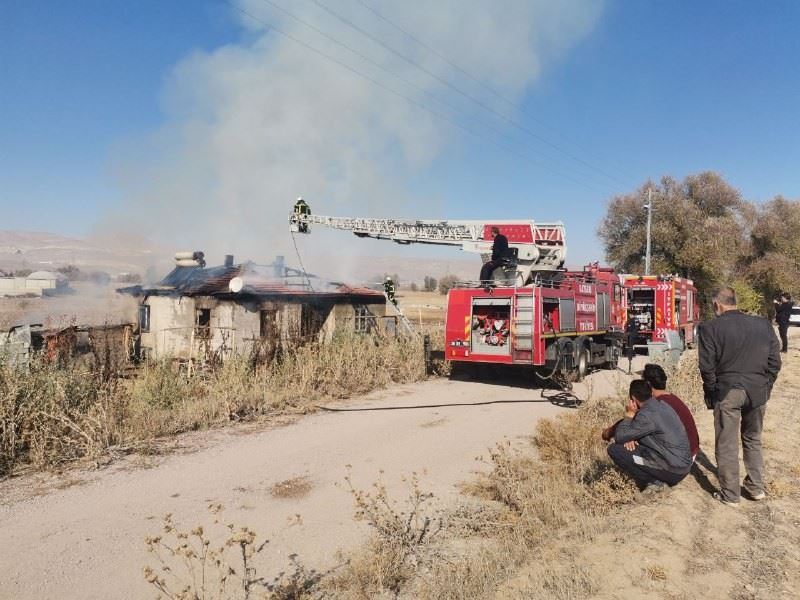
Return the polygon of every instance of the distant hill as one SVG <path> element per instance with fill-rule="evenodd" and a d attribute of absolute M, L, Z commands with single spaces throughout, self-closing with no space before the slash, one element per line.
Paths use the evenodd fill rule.
<path fill-rule="evenodd" d="M 172 253 L 183 248 L 162 248 L 148 241 L 131 236 L 124 238 L 117 235 L 104 238 L 98 237 L 84 239 L 46 232 L 0 230 L 0 269 L 7 271 L 19 269 L 55 269 L 73 264 L 82 271 L 104 271 L 112 275 L 127 272 L 143 274 L 150 267 L 158 277 L 165 275 L 172 267 Z M 304 258 L 306 269 L 322 277 L 356 283 L 367 283 L 385 273 L 398 275 L 402 284 L 413 282 L 422 283 L 425 276 L 441 277 L 446 274 L 453 274 L 463 279 L 475 278 L 480 267 L 480 257 L 461 254 L 452 249 L 445 249 L 441 253 L 448 258 L 424 258 L 399 255 L 393 256 L 372 256 L 368 254 L 344 257 L 311 255 Z M 299 268 L 297 256 L 287 255 L 285 259 L 288 266 Z M 222 263 L 211 256 L 206 256 L 210 265 Z M 235 256 L 237 261 L 249 260 L 249 256 Z"/>
<path fill-rule="evenodd" d="M 95 240 L 75 238 L 48 232 L 37 232 L 0 230 L 0 269 L 8 270 L 19 269 L 47 269 L 73 265 L 83 270 L 101 270 L 113 273 L 143 271 L 152 259 L 153 252 L 150 247 L 136 245 L 130 240 Z"/>

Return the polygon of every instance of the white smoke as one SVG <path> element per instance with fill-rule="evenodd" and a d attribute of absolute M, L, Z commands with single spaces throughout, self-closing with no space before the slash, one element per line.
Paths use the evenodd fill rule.
<path fill-rule="evenodd" d="M 405 182 L 431 166 L 439 155 L 472 139 L 461 130 L 311 51 L 231 7 L 231 15 L 242 27 L 242 41 L 210 52 L 196 51 L 180 62 L 166 80 L 164 95 L 165 125 L 146 140 L 126 150 L 115 165 L 129 200 L 123 216 L 126 229 L 141 227 L 150 236 L 177 249 L 204 249 L 212 264 L 220 263 L 223 252 L 267 262 L 276 254 L 286 254 L 288 263 L 295 263 L 286 218 L 297 195 L 306 197 L 315 213 L 372 216 L 441 217 L 441 199 L 414 197 Z M 519 102 L 546 66 L 593 28 L 601 10 L 599 2 L 588 0 L 511 0 L 501 3 L 485 0 L 446 0 L 402 3 L 385 0 L 363 0 L 509 98 Z M 469 118 L 434 103 L 426 91 L 474 116 L 481 111 L 466 98 L 338 20 L 310 0 L 270 0 L 420 87 L 406 85 L 260 0 L 241 0 L 238 7 L 412 99 L 471 126 Z M 367 10 L 359 0 L 319 0 L 433 73 L 506 113 L 511 109 L 503 102 Z M 303 239 L 308 255 L 345 256 L 353 252 L 371 252 L 370 242 L 357 241 L 343 233 L 315 233 L 313 242 Z"/>

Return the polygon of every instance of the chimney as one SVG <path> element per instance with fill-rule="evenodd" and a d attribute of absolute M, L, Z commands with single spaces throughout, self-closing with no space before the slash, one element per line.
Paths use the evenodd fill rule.
<path fill-rule="evenodd" d="M 234 264 L 234 256 L 229 254 L 226 254 L 224 258 L 224 266 L 227 267 L 232 267 Z"/>

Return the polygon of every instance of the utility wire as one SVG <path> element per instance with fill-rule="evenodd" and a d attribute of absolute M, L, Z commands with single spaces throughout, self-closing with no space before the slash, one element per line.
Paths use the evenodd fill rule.
<path fill-rule="evenodd" d="M 390 93 L 399 97 L 440 119 L 444 120 L 474 136 L 481 138 L 503 149 L 520 157 L 524 160 L 538 165 L 550 171 L 575 183 L 593 191 L 599 191 L 595 187 L 564 173 L 551 168 L 510 146 L 502 144 L 480 132 L 470 128 L 461 123 L 390 87 L 334 57 L 318 49 L 293 35 L 258 17 L 228 0 L 220 0 L 220 1 L 268 29 L 290 40 L 329 61 L 366 80 Z"/>
<path fill-rule="evenodd" d="M 422 40 L 377 10 L 365 0 L 357 0 L 362 6 L 381 20 L 394 28 L 419 45 L 427 50 L 454 69 L 495 96 L 503 101 L 516 110 L 524 113 L 533 121 L 555 133 L 561 135 L 556 129 L 544 121 L 538 118 L 522 105 L 512 100 L 487 83 L 460 66 L 433 47 Z M 599 168 L 591 167 L 609 177 L 618 181 L 616 177 Z M 629 174 L 622 173 L 626 178 L 633 179 Z M 580 150 L 587 151 L 579 147 Z"/>
<path fill-rule="evenodd" d="M 311 23 L 294 14 L 271 0 L 261 0 L 265 3 L 286 15 L 298 23 L 312 30 L 337 45 L 343 48 L 361 59 L 427 96 L 435 102 L 469 119 L 470 114 L 465 110 L 446 100 L 440 98 L 435 94 L 398 73 L 386 67 L 375 60 L 347 44 L 335 38 Z M 472 119 L 492 133 L 513 143 L 514 139 L 485 121 L 478 120 Z M 559 160 L 545 153 L 531 145 L 527 145 L 531 151 L 557 164 Z M 542 163 L 536 162 L 543 167 Z M 585 174 L 579 172 L 580 176 Z"/>
<path fill-rule="evenodd" d="M 420 64 L 368 32 L 330 8 L 319 0 L 310 0 L 335 18 L 363 35 L 409 64 L 425 73 L 450 89 L 484 109 L 490 112 L 502 120 L 518 128 L 537 140 L 573 160 L 592 170 L 597 171 L 609 178 L 620 183 L 626 183 L 587 162 L 545 138 L 518 121 L 500 112 L 484 102 L 474 97 L 429 69 Z"/>

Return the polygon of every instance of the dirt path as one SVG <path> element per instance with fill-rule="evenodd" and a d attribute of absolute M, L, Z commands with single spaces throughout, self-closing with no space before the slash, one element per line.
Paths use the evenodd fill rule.
<path fill-rule="evenodd" d="M 104 471 L 73 476 L 78 483 L 61 490 L 41 477 L 19 478 L 0 485 L 0 598 L 138 598 L 155 596 L 140 574 L 148 559 L 143 539 L 159 530 L 161 517 L 169 512 L 179 524 L 188 527 L 210 522 L 207 505 L 218 502 L 225 506 L 227 519 L 249 527 L 271 540 L 263 556 L 265 571 L 275 573 L 288 562 L 287 556 L 295 552 L 306 565 L 318 568 L 331 565 L 336 549 L 356 546 L 365 534 L 365 525 L 353 522 L 353 501 L 342 481 L 350 464 L 355 485 L 364 489 L 377 479 L 381 470 L 392 495 L 403 496 L 402 476 L 419 473 L 425 489 L 434 492 L 444 504 L 459 496 L 455 485 L 467 479 L 479 465 L 474 459 L 503 438 L 519 439 L 532 433 L 536 419 L 567 410 L 542 397 L 539 390 L 471 382 L 436 380 L 380 392 L 340 406 L 349 412 L 319 412 L 288 426 L 258 431 L 235 429 L 197 434 L 183 439 L 184 445 L 202 442 L 202 449 L 144 462 L 133 460 Z M 606 371 L 593 374 L 587 384 L 576 385 L 577 396 L 614 393 L 620 375 Z M 386 410 L 398 406 L 421 407 L 409 410 Z"/>

